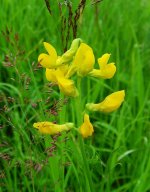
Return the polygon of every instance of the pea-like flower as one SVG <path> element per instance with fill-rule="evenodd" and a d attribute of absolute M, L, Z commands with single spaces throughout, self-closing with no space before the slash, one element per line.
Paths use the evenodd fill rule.
<path fill-rule="evenodd" d="M 87 75 L 90 71 L 92 71 L 95 61 L 95 59 L 92 48 L 86 44 L 85 43 L 81 43 L 79 48 L 78 49 L 76 53 L 73 61 L 68 72 L 67 77 L 69 77 L 75 73 L 76 71 L 79 76 L 83 76 Z"/>
<path fill-rule="evenodd" d="M 88 103 L 86 104 L 86 108 L 90 111 L 98 111 L 106 113 L 112 112 L 118 109 L 121 105 L 124 100 L 125 95 L 125 91 L 123 90 L 119 91 L 113 93 L 109 95 L 101 102 L 97 104 L 92 103 Z"/>
<path fill-rule="evenodd" d="M 74 39 L 72 42 L 70 49 L 65 52 L 62 56 L 57 56 L 57 53 L 54 47 L 50 44 L 46 42 L 43 43 L 46 50 L 47 50 L 48 54 L 43 53 L 39 55 L 38 60 L 38 61 L 43 67 L 51 69 L 57 68 L 57 67 L 62 65 L 67 64 L 72 61 L 75 54 L 79 46 L 81 41 L 82 41 L 79 37 L 78 39 Z"/>
<path fill-rule="evenodd" d="M 107 53 L 105 54 L 100 58 L 98 60 L 99 68 L 101 69 L 94 69 L 88 74 L 90 75 L 98 78 L 109 79 L 113 77 L 116 71 L 116 68 L 115 63 L 109 63 L 108 65 L 108 61 L 110 57 L 110 54 Z"/>
<path fill-rule="evenodd" d="M 53 135 L 59 133 L 63 131 L 67 131 L 73 128 L 74 126 L 74 124 L 72 123 L 66 123 L 61 125 L 52 123 L 53 122 L 49 122 L 45 121 L 46 122 L 38 122 L 33 124 L 33 128 L 34 127 L 40 131 L 40 132 L 44 134 L 48 134 Z"/>
<path fill-rule="evenodd" d="M 92 136 L 92 135 L 94 131 L 93 126 L 90 121 L 89 116 L 88 114 L 84 114 L 84 121 L 82 125 L 80 126 L 79 131 L 83 138 L 88 138 L 86 137 Z"/>
<path fill-rule="evenodd" d="M 38 62 L 45 68 L 49 68 L 52 69 L 57 67 L 61 64 L 57 64 L 56 62 L 57 58 L 57 53 L 54 47 L 50 44 L 46 42 L 43 43 L 46 50 L 47 50 L 48 54 L 42 53 L 40 54 L 38 58 Z"/>
<path fill-rule="evenodd" d="M 65 75 L 67 73 L 68 69 L 68 65 L 64 65 L 60 67 L 59 66 L 56 70 L 54 69 L 46 69 L 46 77 L 48 81 L 51 81 L 57 84 L 58 84 L 60 91 L 66 95 L 72 97 L 76 97 L 78 96 L 78 92 L 77 88 L 76 88 L 73 80 L 69 79 L 66 78 Z"/>

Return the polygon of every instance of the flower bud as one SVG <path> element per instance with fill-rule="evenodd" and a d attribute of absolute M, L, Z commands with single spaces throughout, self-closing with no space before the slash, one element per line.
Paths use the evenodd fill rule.
<path fill-rule="evenodd" d="M 70 49 L 65 52 L 62 56 L 57 59 L 56 63 L 59 65 L 69 63 L 72 61 L 75 54 L 82 40 L 79 38 L 75 39 L 72 41 L 72 43 Z"/>
<path fill-rule="evenodd" d="M 84 121 L 82 125 L 80 126 L 79 131 L 83 138 L 86 138 L 92 135 L 94 131 L 93 126 L 90 121 L 89 116 L 90 115 L 86 114 L 84 116 Z"/>

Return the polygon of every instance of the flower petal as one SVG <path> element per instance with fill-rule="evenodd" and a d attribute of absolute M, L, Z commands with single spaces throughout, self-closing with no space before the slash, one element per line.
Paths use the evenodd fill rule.
<path fill-rule="evenodd" d="M 40 54 L 38 58 L 38 61 L 43 67 L 52 69 L 57 67 L 56 61 L 57 59 L 57 53 L 54 47 L 48 43 L 44 42 L 44 46 L 48 53 L 49 54 L 43 54 L 45 53 Z"/>
<path fill-rule="evenodd" d="M 78 91 L 75 86 L 73 80 L 68 79 L 57 76 L 57 80 L 59 87 L 60 91 L 64 93 L 65 95 L 69 96 L 74 97 L 78 96 Z"/>
<path fill-rule="evenodd" d="M 50 69 L 46 68 L 46 73 L 45 71 L 46 78 L 47 80 L 53 82 L 57 82 L 56 76 L 55 72 L 56 73 L 55 69 Z"/>
<path fill-rule="evenodd" d="M 45 48 L 52 59 L 53 58 L 56 62 L 57 58 L 57 53 L 54 47 L 50 44 L 46 42 L 43 43 Z"/>
<path fill-rule="evenodd" d="M 56 62 L 55 58 L 53 58 L 50 56 L 44 53 L 43 53 L 41 54 L 40 54 L 38 58 L 38 62 L 45 68 L 50 68 L 51 69 L 56 68 Z"/>
<path fill-rule="evenodd" d="M 109 59 L 111 54 L 105 53 L 106 54 L 102 55 L 102 57 L 98 59 L 99 67 L 101 69 L 107 65 Z"/>
<path fill-rule="evenodd" d="M 77 51 L 72 65 L 77 67 L 76 68 L 78 73 L 78 75 L 83 76 L 87 75 L 93 68 L 95 61 L 95 59 L 92 48 L 87 45 L 88 44 L 82 43 L 81 42 L 80 46 Z"/>
<path fill-rule="evenodd" d="M 61 71 L 62 75 L 65 77 L 69 69 L 69 67 L 66 63 L 65 65 L 60 66 L 56 69 L 59 71 Z"/>

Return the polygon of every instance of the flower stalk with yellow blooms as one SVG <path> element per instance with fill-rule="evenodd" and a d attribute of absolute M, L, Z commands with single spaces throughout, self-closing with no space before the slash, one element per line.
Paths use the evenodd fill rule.
<path fill-rule="evenodd" d="M 50 121 L 35 122 L 32 126 L 39 130 L 39 132 L 43 134 L 54 135 L 59 133 L 66 132 L 70 130 L 71 133 L 76 133 L 71 130 L 75 130 L 78 135 L 78 143 L 81 151 L 82 157 L 84 164 L 83 164 L 87 181 L 87 182 L 93 192 L 92 180 L 89 167 L 86 156 L 84 143 L 84 139 L 92 138 L 94 131 L 94 127 L 91 122 L 88 112 L 97 112 L 108 113 L 112 112 L 116 110 L 120 107 L 124 100 L 125 96 L 125 91 L 123 90 L 115 92 L 105 97 L 105 99 L 99 103 L 96 103 L 92 101 L 86 104 L 82 94 L 86 87 L 82 90 L 81 86 L 83 77 L 84 79 L 86 76 L 101 79 L 110 79 L 114 76 L 116 72 L 116 68 L 115 63 L 108 63 L 109 57 L 110 59 L 110 54 L 107 53 L 101 56 L 98 60 L 99 69 L 94 68 L 95 61 L 95 57 L 92 48 L 81 40 L 80 38 L 73 40 L 69 50 L 68 50 L 60 56 L 58 56 L 56 50 L 51 44 L 44 42 L 44 46 L 48 53 L 48 54 L 43 53 L 39 55 L 38 60 L 41 65 L 45 68 L 45 75 L 47 80 L 54 83 L 58 86 L 60 93 L 60 97 L 65 96 L 73 98 L 74 105 L 73 106 L 73 118 L 76 122 L 76 126 L 73 122 L 67 123 L 65 122 L 66 118 L 65 117 L 67 112 L 65 106 L 63 109 L 60 116 L 60 123 L 56 124 Z M 61 148 L 61 158 L 62 162 L 64 161 L 62 152 L 64 148 Z"/>
<path fill-rule="evenodd" d="M 82 123 L 83 110 L 87 109 L 91 112 L 97 111 L 99 112 L 108 113 L 112 112 L 116 110 L 120 107 L 124 100 L 125 94 L 124 90 L 115 92 L 107 96 L 102 102 L 98 103 L 88 103 L 83 106 L 82 97 L 81 98 L 82 93 L 81 84 L 82 78 L 86 76 L 104 79 L 109 79 L 113 77 L 116 72 L 116 68 L 115 63 L 108 63 L 109 57 L 110 59 L 110 54 L 107 53 L 102 55 L 98 60 L 99 69 L 94 68 L 95 61 L 95 57 L 92 48 L 81 40 L 80 38 L 74 39 L 71 45 L 69 50 L 68 50 L 60 56 L 58 56 L 56 50 L 51 44 L 44 42 L 44 46 L 48 53 L 48 54 L 43 53 L 39 55 L 38 60 L 41 65 L 46 69 L 46 80 L 56 83 L 59 88 L 60 92 L 67 96 L 74 98 L 76 97 L 76 111 L 78 123 L 79 131 L 83 138 L 86 138 L 92 135 L 94 131 L 93 126 L 90 121 L 89 115 L 84 113 L 84 122 Z M 39 129 L 40 132 L 52 135 L 59 131 L 57 130 L 64 131 L 74 126 L 70 124 L 57 125 L 47 121 L 45 122 L 41 122 L 33 124 L 35 128 Z M 74 79 L 78 81 L 76 83 Z"/>

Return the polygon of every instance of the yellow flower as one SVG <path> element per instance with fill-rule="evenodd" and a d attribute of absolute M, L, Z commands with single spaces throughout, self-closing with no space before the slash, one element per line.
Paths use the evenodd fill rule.
<path fill-rule="evenodd" d="M 94 69 L 88 74 L 95 77 L 106 79 L 109 79 L 113 77 L 116 71 L 116 68 L 115 63 L 113 63 L 107 64 L 110 57 L 110 54 L 107 53 L 102 56 L 102 57 L 98 59 L 99 67 L 101 69 Z"/>
<path fill-rule="evenodd" d="M 58 84 L 60 91 L 66 95 L 71 97 L 75 97 L 78 96 L 78 92 L 77 88 L 76 88 L 73 80 L 69 79 L 66 78 L 65 75 L 67 73 L 68 69 L 68 65 L 64 65 L 60 67 L 59 66 L 56 70 L 54 69 L 47 69 L 46 67 L 46 77 L 48 81 L 51 81 Z"/>
<path fill-rule="evenodd" d="M 82 43 L 81 43 L 79 48 L 78 49 L 76 53 L 73 61 L 68 72 L 67 77 L 69 77 L 75 73 L 76 72 L 77 72 L 79 76 L 84 76 L 88 74 L 93 68 L 95 61 L 95 59 L 92 48 L 87 45 L 88 44 Z"/>
<path fill-rule="evenodd" d="M 39 55 L 38 60 L 38 61 L 43 67 L 52 69 L 57 67 L 58 66 L 60 65 L 58 64 L 56 64 L 57 57 L 57 53 L 54 47 L 50 44 L 46 42 L 43 43 L 46 50 L 47 50 L 48 54 L 43 53 Z"/>
<path fill-rule="evenodd" d="M 118 91 L 111 94 L 106 97 L 102 102 L 97 104 L 91 103 L 86 104 L 86 108 L 91 111 L 98 111 L 102 112 L 107 113 L 114 111 L 119 108 L 122 103 L 124 100 L 125 95 L 125 91 L 123 89 L 122 91 Z"/>
<path fill-rule="evenodd" d="M 47 121 L 45 122 L 38 122 L 33 124 L 33 128 L 34 127 L 40 131 L 40 132 L 44 134 L 48 134 L 53 135 L 59 133 L 63 131 L 67 131 L 74 127 L 74 124 L 72 123 L 66 123 L 61 125 L 55 124 L 51 122 L 47 122 Z"/>
<path fill-rule="evenodd" d="M 38 60 L 38 61 L 43 67 L 51 69 L 58 68 L 56 67 L 63 65 L 61 64 L 66 64 L 72 61 L 75 54 L 79 46 L 81 41 L 82 41 L 79 37 L 78 39 L 74 39 L 72 42 L 70 49 L 66 51 L 63 55 L 58 57 L 57 54 L 57 53 L 54 47 L 50 44 L 46 42 L 43 43 L 46 50 L 47 50 L 48 54 L 43 53 L 39 55 Z"/>
<path fill-rule="evenodd" d="M 46 68 L 46 73 L 45 71 L 46 78 L 47 80 L 53 82 L 57 82 L 56 75 L 55 76 L 56 70 L 54 69 L 50 69 Z"/>
<path fill-rule="evenodd" d="M 93 126 L 90 121 L 89 116 L 90 115 L 86 114 L 84 116 L 84 121 L 80 128 L 79 127 L 79 132 L 80 132 L 83 138 L 84 138 L 88 137 L 92 135 L 94 131 Z"/>
<path fill-rule="evenodd" d="M 68 70 L 68 65 L 64 65 L 60 66 L 56 69 L 50 69 L 46 68 L 46 73 L 45 71 L 46 78 L 49 82 L 50 81 L 57 83 L 57 77 L 56 79 L 57 76 L 65 78 L 65 76 Z"/>
<path fill-rule="evenodd" d="M 74 81 L 70 79 L 65 78 L 57 76 L 56 76 L 58 84 L 60 91 L 64 93 L 65 95 L 73 97 L 77 97 L 79 94 L 78 95 L 78 90 L 76 88 L 74 84 Z"/>

